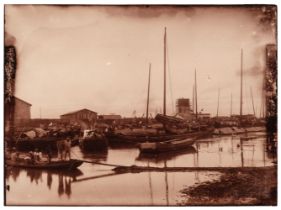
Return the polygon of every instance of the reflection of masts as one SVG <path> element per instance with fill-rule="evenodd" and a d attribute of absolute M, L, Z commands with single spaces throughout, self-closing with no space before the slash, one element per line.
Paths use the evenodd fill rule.
<path fill-rule="evenodd" d="M 219 166 L 221 166 L 221 153 L 220 140 L 218 143 L 218 150 L 219 162 Z"/>
<path fill-rule="evenodd" d="M 166 198 L 167 206 L 169 206 L 169 191 L 168 182 L 168 178 L 167 171 L 165 171 L 165 177 L 166 191 Z M 167 168 L 166 159 L 164 162 L 164 167 Z"/>
<path fill-rule="evenodd" d="M 231 149 L 232 157 L 232 163 L 233 161 L 233 155 L 234 151 L 233 140 L 233 134 L 231 137 L 231 143 L 232 151 Z"/>
<path fill-rule="evenodd" d="M 196 144 L 196 155 L 195 153 L 196 156 L 196 160 L 194 156 L 194 167 L 199 167 L 199 161 L 198 163 L 199 159 L 199 149 L 197 141 Z M 200 182 L 199 175 L 199 173 L 196 169 L 195 174 L 195 178 L 197 182 Z"/>
<path fill-rule="evenodd" d="M 252 167 L 254 164 L 254 157 L 255 149 L 255 145 L 252 145 Z"/>
<path fill-rule="evenodd" d="M 151 173 L 149 170 L 148 174 L 149 178 L 149 185 L 150 191 L 151 205 L 153 205 L 154 204 L 153 197 L 152 183 L 151 178 Z M 147 166 L 150 167 L 149 164 L 149 162 L 147 162 Z"/>
<path fill-rule="evenodd" d="M 252 91 L 252 87 L 250 87 L 250 90 L 252 102 L 253 112 L 254 116 L 256 116 L 254 104 L 253 95 Z"/>
<path fill-rule="evenodd" d="M 243 147 L 243 139 L 242 141 L 240 137 L 240 142 L 241 156 L 241 166 L 244 167 L 244 160 Z"/>
<path fill-rule="evenodd" d="M 150 80 L 151 68 L 151 64 L 149 64 L 149 70 L 148 85 L 147 100 L 146 115 L 146 123 L 148 126 L 148 117 L 149 113 L 148 115 L 149 111 L 149 102 L 150 88 Z"/>

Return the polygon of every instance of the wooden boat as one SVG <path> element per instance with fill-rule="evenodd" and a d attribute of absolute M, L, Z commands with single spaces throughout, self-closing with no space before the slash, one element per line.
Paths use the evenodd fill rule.
<path fill-rule="evenodd" d="M 5 162 L 7 166 L 17 167 L 24 168 L 43 169 L 64 169 L 71 170 L 75 169 L 84 163 L 82 162 L 84 161 L 73 159 L 69 159 L 71 160 L 64 160 L 48 162 L 46 161 L 38 162 L 34 164 L 29 163 L 22 161 L 15 162 L 15 161 L 10 160 L 6 160 Z"/>
<path fill-rule="evenodd" d="M 45 149 L 50 148 L 53 150 L 57 150 L 57 142 L 66 138 L 67 137 L 41 137 L 43 138 L 29 139 L 21 139 L 7 140 L 6 142 L 8 147 L 17 147 L 15 148 L 19 151 L 32 151 L 36 149 L 36 148 L 42 151 L 47 150 Z M 77 145 L 78 140 L 76 138 L 71 140 L 71 145 L 73 146 Z"/>
<path fill-rule="evenodd" d="M 103 151 L 108 149 L 108 145 L 107 138 L 102 134 L 97 133 L 93 130 L 85 130 L 84 133 L 83 137 L 79 140 L 79 144 L 80 148 L 84 151 L 89 151 L 87 152 L 94 151 Z"/>
<path fill-rule="evenodd" d="M 206 131 L 195 132 L 191 132 L 180 134 L 169 134 L 165 133 L 157 135 L 135 136 L 137 135 L 126 135 L 114 133 L 107 134 L 108 141 L 110 146 L 120 145 L 124 144 L 129 145 L 136 146 L 141 143 L 148 142 L 161 142 L 176 139 L 196 138 L 198 139 L 210 136 L 212 135 L 212 130 L 208 130 Z"/>
<path fill-rule="evenodd" d="M 213 133 L 214 135 L 218 135 L 222 136 L 223 135 L 227 136 L 228 135 L 232 135 L 245 134 L 249 133 L 264 132 L 265 130 L 265 128 L 263 127 L 247 127 L 243 128 L 233 127 L 226 127 L 222 128 L 219 128 L 215 129 Z"/>
<path fill-rule="evenodd" d="M 145 153 L 158 153 L 172 151 L 178 150 L 182 149 L 186 147 L 190 147 L 195 141 L 197 139 L 193 138 L 181 139 L 176 138 L 178 139 L 173 139 L 168 141 L 156 142 L 147 142 L 139 144 L 139 146 L 140 152 Z"/>
<path fill-rule="evenodd" d="M 145 130 L 145 129 L 141 132 L 133 134 L 126 134 L 118 133 L 117 131 L 113 132 L 106 133 L 110 146 L 114 146 L 122 144 L 129 144 L 135 146 L 140 143 L 147 142 L 160 142 L 177 139 L 186 139 L 192 137 L 198 138 L 202 138 L 211 135 L 212 133 L 211 129 L 209 130 L 189 132 L 187 128 L 187 122 L 180 118 L 174 116 L 170 116 L 166 115 L 166 56 L 166 29 L 165 27 L 164 42 L 164 81 L 163 114 L 158 114 L 154 117 L 157 121 L 163 124 L 163 130 L 154 130 L 157 132 L 152 133 L 149 129 Z M 150 80 L 150 76 L 149 76 L 147 104 L 146 115 L 148 118 L 149 94 Z M 169 126 L 174 126 L 176 125 L 181 125 L 186 128 L 178 128 L 182 126 L 176 126 L 176 128 L 169 128 Z M 146 121 L 149 122 L 147 117 Z"/>

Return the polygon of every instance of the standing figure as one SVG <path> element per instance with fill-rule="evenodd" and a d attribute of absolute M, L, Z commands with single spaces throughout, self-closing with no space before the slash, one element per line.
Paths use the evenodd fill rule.
<path fill-rule="evenodd" d="M 60 160 L 63 160 L 64 156 L 65 146 L 65 140 L 61 140 L 57 142 L 58 157 Z"/>
<path fill-rule="evenodd" d="M 42 157 L 42 153 L 36 148 L 34 153 L 32 154 L 34 154 L 35 162 L 40 162 Z"/>
<path fill-rule="evenodd" d="M 67 159 L 67 155 L 69 160 L 71 159 L 71 141 L 70 137 L 67 137 L 67 138 L 64 145 L 64 148 L 65 152 L 64 150 L 65 159 Z"/>
<path fill-rule="evenodd" d="M 52 149 L 50 145 L 49 145 L 46 150 L 46 152 L 49 164 L 51 162 L 52 154 Z"/>

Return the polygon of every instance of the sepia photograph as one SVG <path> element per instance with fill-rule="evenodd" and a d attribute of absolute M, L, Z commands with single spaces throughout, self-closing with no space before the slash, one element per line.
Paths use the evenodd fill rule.
<path fill-rule="evenodd" d="M 4 206 L 277 206 L 277 4 L 210 5 L 111 5 L 83 4 L 79 5 L 15 4 L 4 4 L 4 64 L 3 68 L 4 92 L 4 143 L 4 167 Z"/>

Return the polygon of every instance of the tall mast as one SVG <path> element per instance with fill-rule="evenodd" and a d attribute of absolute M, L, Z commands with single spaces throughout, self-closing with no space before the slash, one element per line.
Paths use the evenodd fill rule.
<path fill-rule="evenodd" d="M 230 107 L 230 118 L 232 115 L 232 94 L 231 92 L 231 96 Z"/>
<path fill-rule="evenodd" d="M 195 108 L 196 120 L 198 117 L 197 102 L 197 84 L 196 71 L 196 67 L 195 69 Z"/>
<path fill-rule="evenodd" d="M 195 110 L 195 100 L 194 97 L 195 99 L 194 95 L 196 95 L 194 93 L 195 89 L 193 84 L 192 95 L 192 104 L 193 114 Z"/>
<path fill-rule="evenodd" d="M 240 125 L 242 121 L 243 109 L 243 49 L 241 49 L 241 75 L 239 76 L 241 76 L 240 80 L 241 78 L 240 83 Z"/>
<path fill-rule="evenodd" d="M 254 104 L 253 98 L 252 87 L 250 87 L 251 96 L 252 102 L 252 104 L 254 116 L 256 116 Z"/>
<path fill-rule="evenodd" d="M 265 98 L 263 91 L 262 93 L 261 103 L 260 114 L 260 118 L 264 118 L 264 96 Z"/>
<path fill-rule="evenodd" d="M 217 110 L 217 118 L 218 116 L 219 110 L 219 106 L 220 92 L 220 87 L 218 90 L 218 97 Z"/>
<path fill-rule="evenodd" d="M 148 126 L 148 117 L 149 107 L 149 103 L 150 89 L 150 81 L 151 67 L 151 62 L 149 65 L 149 72 L 148 81 L 147 100 L 146 115 L 146 123 Z"/>
<path fill-rule="evenodd" d="M 260 91 L 262 91 L 261 94 L 261 103 L 260 114 L 260 118 L 264 118 L 264 104 L 265 106 L 264 102 L 265 96 L 264 92 L 265 82 L 265 74 L 263 78 L 262 90 Z"/>
<path fill-rule="evenodd" d="M 163 114 L 165 117 L 166 113 L 166 28 L 165 26 L 164 41 L 164 94 L 163 109 Z"/>

